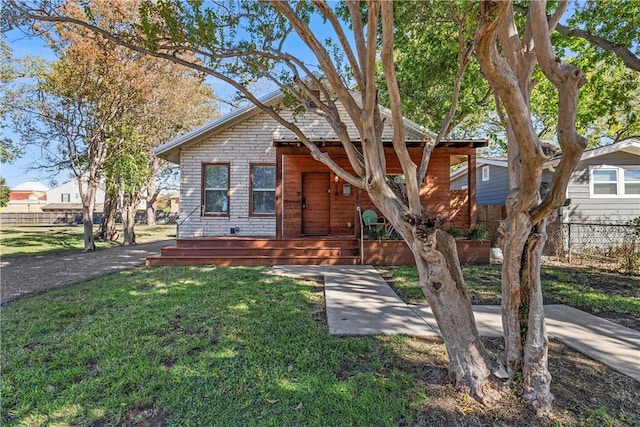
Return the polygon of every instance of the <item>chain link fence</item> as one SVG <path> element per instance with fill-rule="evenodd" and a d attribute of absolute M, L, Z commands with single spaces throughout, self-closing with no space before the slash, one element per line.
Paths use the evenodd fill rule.
<path fill-rule="evenodd" d="M 556 261 L 577 265 L 594 266 L 620 270 L 632 274 L 640 274 L 640 220 L 623 223 L 567 223 L 555 222 L 548 225 L 547 229 L 548 237 L 546 245 L 543 251 L 543 255 Z M 488 231 L 493 248 L 497 246 L 497 230 L 500 220 L 477 222 Z"/>
<path fill-rule="evenodd" d="M 553 257 L 573 265 L 604 266 L 621 269 L 629 273 L 640 274 L 640 225 L 631 222 L 627 223 L 553 223 L 548 226 L 548 240 L 542 255 Z"/>

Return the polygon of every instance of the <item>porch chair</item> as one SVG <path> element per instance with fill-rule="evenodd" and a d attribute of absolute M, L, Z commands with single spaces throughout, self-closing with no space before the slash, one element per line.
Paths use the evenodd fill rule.
<path fill-rule="evenodd" d="M 386 222 L 383 217 L 381 223 L 380 220 L 381 219 L 375 211 L 370 209 L 368 209 L 362 212 L 362 219 L 365 226 L 370 230 L 378 228 L 384 228 L 386 231 Z"/>

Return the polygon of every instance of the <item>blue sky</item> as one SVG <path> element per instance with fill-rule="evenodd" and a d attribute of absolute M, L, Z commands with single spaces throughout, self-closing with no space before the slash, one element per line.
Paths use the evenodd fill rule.
<path fill-rule="evenodd" d="M 21 157 L 11 164 L 0 164 L 0 175 L 6 179 L 6 184 L 11 188 L 26 181 L 36 181 L 51 187 L 62 184 L 72 178 L 65 172 L 53 176 L 48 172 L 38 168 L 37 161 L 43 156 L 38 147 L 27 147 Z M 27 37 L 21 31 L 14 30 L 4 35 L 6 43 L 11 46 L 14 58 L 21 58 L 28 55 L 40 57 L 48 61 L 53 61 L 57 58 L 41 39 L 37 37 Z M 231 99 L 235 93 L 229 85 L 211 77 L 208 81 L 217 97 L 224 99 Z M 326 24 L 319 20 L 311 25 L 318 34 L 326 33 Z M 267 84 L 259 84 L 256 89 L 261 94 L 273 91 L 275 86 Z M 8 136 L 19 144 L 19 137 L 9 129 L 5 127 L 3 136 Z M 219 110 L 221 114 L 228 113 L 232 107 L 224 103 L 220 103 Z M 290 48 L 298 52 L 302 50 L 292 44 Z M 302 43 L 292 39 L 291 43 Z"/>
<path fill-rule="evenodd" d="M 24 155 L 12 164 L 1 163 L 0 168 L 0 175 L 6 179 L 6 184 L 11 188 L 25 181 L 38 181 L 48 186 L 51 186 L 48 177 L 41 171 L 32 169 L 35 165 L 34 161 L 40 157 L 40 151 L 33 148 L 26 149 Z M 25 36 L 21 31 L 13 30 L 3 35 L 4 41 L 12 47 L 14 57 L 18 58 L 23 57 L 28 55 L 41 57 L 47 60 L 53 60 L 55 57 L 51 50 L 44 44 L 42 39 L 38 38 L 32 38 Z M 6 127 L 3 131 L 4 135 L 18 142 L 18 137 Z M 60 176 L 61 180 L 65 180 L 66 176 Z"/>

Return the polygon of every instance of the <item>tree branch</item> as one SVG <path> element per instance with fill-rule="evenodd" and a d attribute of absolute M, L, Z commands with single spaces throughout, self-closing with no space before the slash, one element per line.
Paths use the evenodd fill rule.
<path fill-rule="evenodd" d="M 417 179 L 416 170 L 417 168 L 410 155 L 406 147 L 402 111 L 402 105 L 400 97 L 396 72 L 393 59 L 393 48 L 394 42 L 393 29 L 393 2 L 387 1 L 382 3 L 382 52 L 381 57 L 386 81 L 389 94 L 389 100 L 393 123 L 393 146 L 402 168 L 406 181 L 406 188 L 408 199 L 410 212 L 415 215 L 419 215 L 422 210 L 419 193 L 420 183 Z"/>
<path fill-rule="evenodd" d="M 640 72 L 640 60 L 627 46 L 614 43 L 599 36 L 591 33 L 585 30 L 574 28 L 570 28 L 558 23 L 555 29 L 562 34 L 569 37 L 576 37 L 584 39 L 596 46 L 621 58 L 626 67 L 637 72 Z"/>
<path fill-rule="evenodd" d="M 532 212 L 532 221 L 535 225 L 564 203 L 566 195 L 566 189 L 570 176 L 586 147 L 587 140 L 576 132 L 576 124 L 578 94 L 579 88 L 586 83 L 586 77 L 580 69 L 572 65 L 563 63 L 555 56 L 550 39 L 550 33 L 546 15 L 546 0 L 532 2 L 530 8 L 530 14 L 534 28 L 534 37 L 538 62 L 542 71 L 558 90 L 559 99 L 558 108 L 558 141 L 562 151 L 562 157 L 559 164 L 554 173 L 549 194 Z"/>

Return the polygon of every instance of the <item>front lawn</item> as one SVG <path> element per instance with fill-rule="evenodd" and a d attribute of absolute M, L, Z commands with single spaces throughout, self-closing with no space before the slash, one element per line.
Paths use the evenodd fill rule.
<path fill-rule="evenodd" d="M 640 283 L 637 277 L 630 276 L 593 269 L 552 266 L 543 266 L 541 273 L 544 300 L 545 304 L 566 304 L 635 329 L 640 330 Z M 499 305 L 501 290 L 501 265 L 486 265 L 484 266 L 464 266 L 463 272 L 472 300 L 473 304 Z M 418 275 L 415 267 L 396 267 L 383 273 L 401 298 L 409 303 L 426 303 L 424 295 L 417 285 Z"/>
<path fill-rule="evenodd" d="M 401 337 L 333 337 L 327 333 L 322 287 L 317 283 L 267 275 L 264 268 L 160 267 L 125 271 L 41 295 L 18 300 L 2 307 L 1 409 L 3 426 L 77 425 L 300 426 L 495 425 L 530 426 L 535 416 L 514 394 L 507 394 L 499 406 L 487 410 L 454 389 L 447 373 L 446 350 L 441 341 Z M 635 382 L 557 343 L 551 343 L 552 390 L 557 397 L 553 418 L 539 421 L 539 425 L 640 425 L 640 393 Z M 500 342 L 487 340 L 488 346 L 499 351 Z"/>
<path fill-rule="evenodd" d="M 44 255 L 64 251 L 83 250 L 83 225 L 3 225 L 0 231 L 0 248 L 2 257 L 18 257 Z M 145 225 L 136 225 L 135 230 L 138 243 L 175 238 L 176 225 L 164 225 L 153 227 L 149 227 Z M 107 247 L 121 242 L 96 242 L 97 247 Z M 94 226 L 94 233 L 98 227 Z"/>

